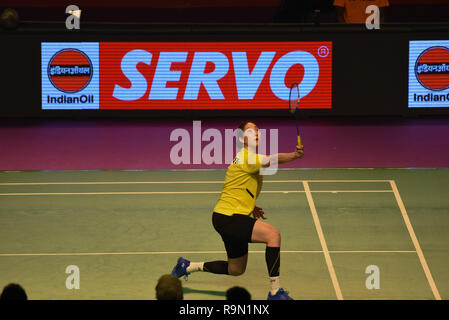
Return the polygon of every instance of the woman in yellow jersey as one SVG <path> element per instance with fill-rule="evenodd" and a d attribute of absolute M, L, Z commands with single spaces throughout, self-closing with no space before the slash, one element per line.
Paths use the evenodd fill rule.
<path fill-rule="evenodd" d="M 267 299 L 280 300 L 291 300 L 287 293 L 281 288 L 279 275 L 280 259 L 280 233 L 275 227 L 258 219 L 266 219 L 263 209 L 255 205 L 256 199 L 260 193 L 264 177 L 259 172 L 262 167 L 269 167 L 273 156 L 268 156 L 257 154 L 259 133 L 257 125 L 252 122 L 246 121 L 239 126 L 240 132 L 239 140 L 243 142 L 243 146 L 227 169 L 226 176 L 222 191 L 213 213 L 212 220 L 214 228 L 222 237 L 228 257 L 228 261 L 192 262 L 180 256 L 172 272 L 176 277 L 187 276 L 193 272 L 200 271 L 238 276 L 245 272 L 248 256 L 248 243 L 263 243 L 267 244 L 265 255 L 271 286 Z M 304 157 L 303 146 L 296 146 L 296 151 L 289 153 L 280 153 L 274 156 L 279 164 L 286 163 Z"/>

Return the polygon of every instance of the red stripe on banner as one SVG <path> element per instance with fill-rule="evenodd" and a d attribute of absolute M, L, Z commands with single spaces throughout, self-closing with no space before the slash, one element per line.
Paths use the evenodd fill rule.
<path fill-rule="evenodd" d="M 63 51 L 55 56 L 54 56 L 52 61 L 51 62 L 52 65 L 89 65 L 90 63 L 87 57 L 83 54 L 77 51 L 71 50 L 66 50 L 68 51 Z"/>
<path fill-rule="evenodd" d="M 419 78 L 422 84 L 433 90 L 441 90 L 447 88 L 449 85 L 449 74 L 432 74 L 430 75 L 420 75 Z"/>
<path fill-rule="evenodd" d="M 71 77 L 53 76 L 51 79 L 54 84 L 58 89 L 66 91 L 71 92 L 77 91 L 83 88 L 88 82 L 90 78 L 89 76 Z"/>

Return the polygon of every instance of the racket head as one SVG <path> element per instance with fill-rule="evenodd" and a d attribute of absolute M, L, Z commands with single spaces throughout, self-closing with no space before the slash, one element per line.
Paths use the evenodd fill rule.
<path fill-rule="evenodd" d="M 290 88 L 289 97 L 289 109 L 292 114 L 294 114 L 298 108 L 299 106 L 299 102 L 300 98 L 298 84 L 294 83 L 293 83 Z"/>

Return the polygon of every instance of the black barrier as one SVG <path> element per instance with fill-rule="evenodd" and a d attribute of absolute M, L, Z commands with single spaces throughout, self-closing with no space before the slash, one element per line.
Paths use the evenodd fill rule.
<path fill-rule="evenodd" d="M 382 301 L 366 301 L 358 300 L 340 301 L 334 300 L 310 301 L 268 301 L 258 300 L 245 302 L 241 301 L 158 301 L 154 300 L 148 301 L 143 300 L 137 301 L 98 300 L 94 301 L 28 301 L 0 302 L 2 309 L 21 315 L 27 311 L 34 315 L 41 314 L 52 319 L 69 310 L 72 318 L 81 317 L 86 314 L 103 317 L 139 315 L 150 318 L 161 317 L 165 319 L 250 319 L 279 319 L 283 317 L 307 318 L 315 314 L 323 318 L 328 317 L 342 316 L 346 319 L 358 319 L 362 318 L 373 319 L 381 317 L 386 314 L 406 316 L 419 315 L 425 316 L 429 310 L 442 311 L 447 310 L 448 301 L 419 301 L 414 300 Z"/>
<path fill-rule="evenodd" d="M 315 109 L 302 110 L 301 117 L 330 116 L 396 116 L 449 115 L 449 108 L 408 108 L 409 40 L 449 40 L 449 24 L 425 24 L 419 25 L 389 24 L 381 25 L 379 30 L 368 30 L 364 25 L 316 24 L 253 24 L 249 25 L 189 24 L 83 24 L 80 30 L 67 30 L 64 22 L 59 23 L 22 23 L 17 30 L 0 30 L 0 55 L 2 79 L 0 89 L 1 102 L 0 117 L 113 117 L 173 117 L 194 118 L 248 116 L 271 117 L 288 116 L 287 104 L 285 110 L 87 110 L 42 110 L 41 85 L 41 42 L 243 42 L 258 41 L 262 42 L 299 41 L 332 41 L 332 109 Z"/>

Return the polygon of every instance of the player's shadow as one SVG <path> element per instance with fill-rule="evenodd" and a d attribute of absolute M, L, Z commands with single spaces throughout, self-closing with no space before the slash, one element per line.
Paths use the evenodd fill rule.
<path fill-rule="evenodd" d="M 187 287 L 183 287 L 183 291 L 184 295 L 193 293 L 211 295 L 213 296 L 226 297 L 226 292 L 221 291 L 207 290 L 192 289 Z"/>

